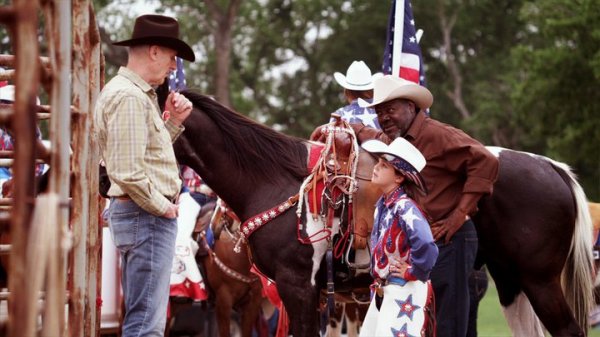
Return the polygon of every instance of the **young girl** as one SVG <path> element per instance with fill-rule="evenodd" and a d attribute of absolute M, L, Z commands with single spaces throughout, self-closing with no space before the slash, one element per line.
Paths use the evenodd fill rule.
<path fill-rule="evenodd" d="M 376 293 L 373 297 L 359 336 L 423 336 L 428 318 L 435 315 L 426 315 L 425 311 L 434 309 L 426 307 L 433 294 L 429 282 L 429 274 L 437 259 L 438 249 L 434 242 L 428 222 L 414 201 L 407 196 L 404 188 L 411 184 L 424 194 L 427 190 L 420 173 L 426 162 L 422 154 L 411 144 L 403 138 L 397 138 L 389 146 L 377 140 L 366 141 L 361 145 L 365 150 L 379 157 L 379 162 L 374 166 L 372 182 L 380 187 L 385 194 L 378 200 L 374 216 L 374 224 L 371 236 L 371 273 L 375 280 Z"/>

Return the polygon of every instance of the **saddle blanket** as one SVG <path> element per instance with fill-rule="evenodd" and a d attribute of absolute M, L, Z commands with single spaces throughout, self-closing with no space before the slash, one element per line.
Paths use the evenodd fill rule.
<path fill-rule="evenodd" d="M 195 225 L 197 216 L 200 211 L 200 207 L 188 192 L 181 194 L 179 200 L 178 232 L 176 239 L 175 255 L 173 261 L 170 282 L 170 296 L 183 297 L 188 297 L 196 301 L 206 300 L 208 296 L 204 281 L 199 270 L 195 259 L 195 255 L 198 249 L 198 244 L 192 239 L 192 235 Z"/>
<path fill-rule="evenodd" d="M 308 195 L 309 209 L 311 213 L 316 214 L 321 210 L 322 198 L 323 191 L 325 186 L 323 181 L 319 180 L 316 185 L 314 189 L 309 190 L 307 193 Z M 323 145 L 311 144 L 309 155 L 308 172 L 311 173 L 318 161 L 325 146 Z"/>

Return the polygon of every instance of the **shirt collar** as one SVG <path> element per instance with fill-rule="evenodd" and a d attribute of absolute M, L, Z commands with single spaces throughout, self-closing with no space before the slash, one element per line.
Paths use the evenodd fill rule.
<path fill-rule="evenodd" d="M 118 71 L 118 75 L 122 76 L 129 80 L 134 84 L 140 88 L 143 92 L 148 93 L 153 93 L 154 89 L 144 80 L 136 73 L 129 69 L 125 67 L 120 67 Z"/>
<path fill-rule="evenodd" d="M 392 205 L 397 202 L 400 198 L 406 194 L 404 190 L 400 185 L 399 187 L 390 194 L 387 198 L 384 195 L 384 205 L 389 208 Z"/>
<path fill-rule="evenodd" d="M 404 137 L 404 138 L 411 139 L 416 139 L 420 133 L 424 125 L 425 121 L 427 117 L 424 111 L 419 111 L 421 112 L 417 113 L 411 125 L 407 131 Z"/>

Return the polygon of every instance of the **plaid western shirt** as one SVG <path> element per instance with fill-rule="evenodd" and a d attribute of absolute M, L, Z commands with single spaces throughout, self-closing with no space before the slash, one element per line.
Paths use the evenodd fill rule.
<path fill-rule="evenodd" d="M 102 157 L 105 163 L 111 186 L 108 192 L 109 196 L 127 196 L 145 210 L 159 217 L 166 212 L 170 203 L 170 199 L 178 194 L 181 182 L 172 143 L 183 131 L 183 127 L 176 126 L 169 120 L 165 123 L 161 118 L 161 114 L 154 89 L 138 75 L 125 67 L 121 67 L 115 77 L 105 85 L 97 101 L 94 112 L 95 124 Z"/>

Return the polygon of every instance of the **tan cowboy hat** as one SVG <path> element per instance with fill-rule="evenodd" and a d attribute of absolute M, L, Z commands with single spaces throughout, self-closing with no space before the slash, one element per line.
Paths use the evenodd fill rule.
<path fill-rule="evenodd" d="M 398 171 L 417 186 L 423 193 L 427 194 L 427 188 L 423 179 L 420 173 L 426 164 L 426 160 L 422 154 L 417 148 L 402 137 L 397 137 L 392 143 L 388 145 L 378 140 L 369 140 L 362 143 L 361 147 L 368 152 L 381 157 L 387 161 Z"/>
<path fill-rule="evenodd" d="M 364 91 L 373 89 L 375 80 L 383 75 L 379 73 L 372 75 L 371 71 L 367 65 L 362 61 L 353 61 L 347 70 L 345 75 L 339 72 L 334 72 L 334 77 L 338 84 L 347 89 L 351 90 Z"/>
<path fill-rule="evenodd" d="M 374 97 L 372 103 L 359 99 L 358 103 L 362 107 L 373 107 L 379 104 L 395 99 L 402 98 L 407 99 L 415 103 L 421 110 L 428 109 L 433 104 L 433 97 L 430 91 L 426 88 L 422 86 L 393 75 L 386 75 L 374 81 Z"/>
<path fill-rule="evenodd" d="M 179 39 L 179 25 L 176 19 L 167 16 L 151 14 L 140 16 L 136 19 L 131 39 L 126 40 L 113 43 L 114 45 L 123 46 L 143 45 L 147 44 L 152 45 L 160 45 L 177 51 L 177 56 L 192 62 L 196 59 L 191 47 L 186 43 Z"/>

